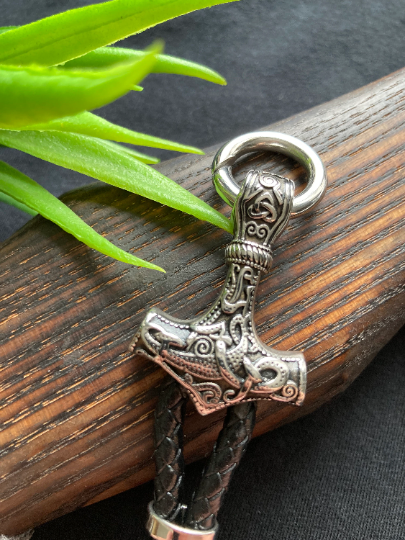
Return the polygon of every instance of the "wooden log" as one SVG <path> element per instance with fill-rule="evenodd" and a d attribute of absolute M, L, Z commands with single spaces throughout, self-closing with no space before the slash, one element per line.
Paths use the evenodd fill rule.
<path fill-rule="evenodd" d="M 130 354 L 127 347 L 146 309 L 156 304 L 183 319 L 200 313 L 216 296 L 225 278 L 224 247 L 231 237 L 220 230 L 145 199 L 105 185 L 92 185 L 68 194 L 62 198 L 93 227 L 121 247 L 167 268 L 165 275 L 120 264 L 89 249 L 39 216 L 16 233 L 1 249 L 0 272 L 1 293 L 0 436 L 0 532 L 12 535 L 85 505 L 120 492 L 152 478 L 152 416 L 163 372 L 150 362 Z M 258 295 L 256 321 L 261 339 L 277 348 L 305 351 L 309 369 L 307 400 L 301 409 L 267 401 L 260 404 L 255 436 L 307 414 L 344 390 L 404 323 L 405 231 L 404 181 L 405 145 L 405 69 L 355 92 L 270 127 L 302 138 L 320 153 L 328 170 L 329 186 L 326 195 L 313 214 L 293 220 L 276 245 L 273 271 L 262 279 Z M 203 157 L 183 156 L 159 165 L 159 170 L 211 204 L 228 212 L 215 192 L 210 179 L 210 166 L 216 146 Z M 207 454 L 219 431 L 223 412 L 201 417 L 190 407 L 186 427 L 186 461 L 196 460 Z M 238 166 L 238 178 L 254 163 L 278 172 L 294 167 L 289 175 L 299 180 L 304 172 L 289 160 L 267 155 L 254 156 Z"/>

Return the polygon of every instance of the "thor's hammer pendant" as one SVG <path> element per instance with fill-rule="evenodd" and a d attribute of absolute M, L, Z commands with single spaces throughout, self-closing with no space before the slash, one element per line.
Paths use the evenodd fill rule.
<path fill-rule="evenodd" d="M 304 399 L 306 386 L 306 363 L 302 353 L 293 351 L 278 351 L 262 343 L 256 332 L 254 321 L 254 306 L 256 291 L 262 273 L 270 269 L 272 261 L 271 245 L 284 229 L 290 217 L 294 192 L 294 181 L 263 171 L 250 171 L 235 202 L 233 214 L 235 237 L 226 249 L 225 256 L 229 268 L 223 289 L 214 305 L 201 316 L 190 320 L 181 320 L 167 314 L 156 308 L 150 309 L 141 324 L 133 343 L 133 349 L 158 364 L 180 383 L 189 394 L 200 414 L 205 415 L 222 408 L 242 402 L 261 399 L 274 400 L 300 405 Z"/>

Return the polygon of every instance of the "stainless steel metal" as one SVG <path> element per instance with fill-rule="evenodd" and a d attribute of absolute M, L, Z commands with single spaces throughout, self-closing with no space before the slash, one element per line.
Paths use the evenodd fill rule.
<path fill-rule="evenodd" d="M 264 131 L 245 134 L 232 140 L 220 148 L 214 159 L 212 169 L 214 183 L 219 194 L 232 207 L 240 191 L 240 187 L 233 178 L 231 169 L 238 158 L 248 153 L 271 150 L 291 157 L 303 165 L 308 173 L 308 180 L 305 189 L 293 199 L 291 218 L 307 212 L 321 199 L 325 191 L 327 183 L 326 170 L 319 156 L 312 148 L 302 141 L 292 136 L 276 132 Z"/>
<path fill-rule="evenodd" d="M 162 367 L 188 391 L 198 410 L 203 415 L 240 402 L 260 399 L 275 400 L 300 405 L 304 398 L 306 386 L 306 364 L 302 353 L 291 351 L 278 351 L 261 342 L 256 332 L 254 321 L 254 305 L 256 290 L 262 273 L 270 269 L 272 258 L 271 243 L 281 234 L 288 222 L 293 204 L 294 181 L 261 171 L 250 171 L 237 197 L 233 214 L 235 225 L 235 238 L 226 249 L 225 255 L 229 268 L 223 289 L 214 305 L 202 315 L 191 320 L 177 319 L 156 308 L 150 310 L 141 324 L 133 345 L 137 352 L 144 355 Z"/>
<path fill-rule="evenodd" d="M 213 529 L 203 531 L 186 528 L 166 520 L 156 514 L 153 508 L 153 502 L 151 502 L 148 507 L 149 516 L 147 524 L 147 529 L 151 536 L 156 540 L 214 540 L 218 528 L 217 526 Z"/>

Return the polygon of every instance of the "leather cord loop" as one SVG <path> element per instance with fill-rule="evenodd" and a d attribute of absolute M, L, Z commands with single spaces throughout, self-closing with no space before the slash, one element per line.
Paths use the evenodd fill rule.
<path fill-rule="evenodd" d="M 181 501 L 184 476 L 183 443 L 182 428 L 186 398 L 177 382 L 172 380 L 162 391 L 155 414 L 155 439 L 156 449 L 154 454 L 156 467 L 154 511 L 159 516 L 171 522 L 176 522 L 192 529 L 203 530 L 213 529 L 216 525 L 216 518 L 222 504 L 233 474 L 246 450 L 254 427 L 256 411 L 256 402 L 245 402 L 228 408 L 223 427 L 215 444 L 198 486 L 194 493 L 184 519 L 181 511 L 184 506 Z"/>
<path fill-rule="evenodd" d="M 161 517 L 174 522 L 181 509 L 180 499 L 182 494 L 184 470 L 183 447 L 183 425 L 185 413 L 185 407 L 187 399 L 176 381 L 171 380 L 161 392 L 155 412 L 154 435 L 155 449 L 154 456 L 156 471 L 154 486 L 154 511 Z"/>

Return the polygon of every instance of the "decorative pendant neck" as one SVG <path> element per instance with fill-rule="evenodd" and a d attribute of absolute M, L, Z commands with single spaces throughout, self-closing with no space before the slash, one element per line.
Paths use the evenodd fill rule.
<path fill-rule="evenodd" d="M 233 241 L 226 247 L 225 256 L 227 263 L 243 264 L 267 273 L 272 263 L 272 253 L 270 245 L 281 233 L 287 225 L 291 213 L 294 191 L 294 184 L 291 180 L 263 171 L 253 171 L 249 172 L 242 188 L 236 200 L 233 215 L 235 236 Z"/>

